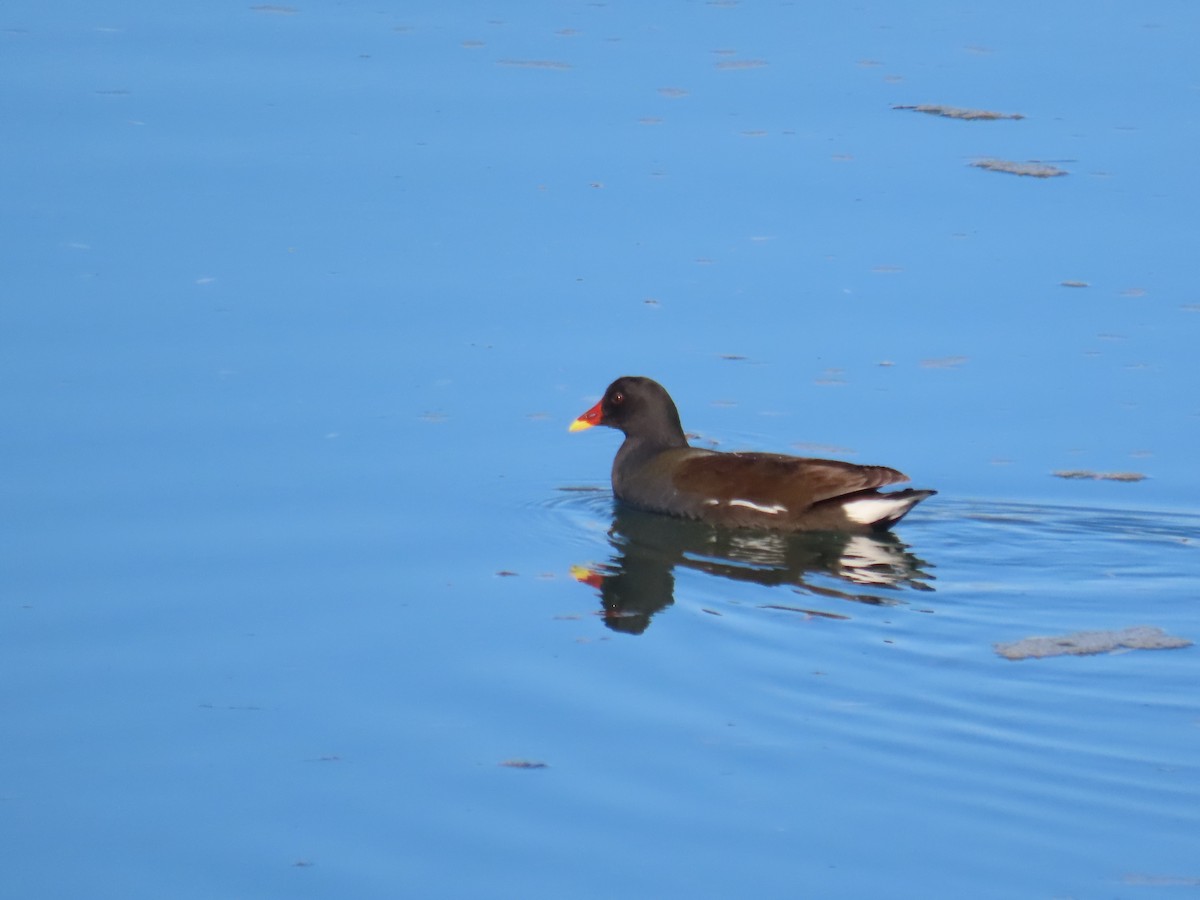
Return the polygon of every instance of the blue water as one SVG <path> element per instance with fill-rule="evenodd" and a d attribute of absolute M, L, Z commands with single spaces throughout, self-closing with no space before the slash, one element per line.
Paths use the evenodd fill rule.
<path fill-rule="evenodd" d="M 728 897 L 1140 897 L 1193 892 L 1200 883 L 1200 649 L 1007 661 L 995 643 L 1144 624 L 1200 641 L 1198 309 L 1192 269 L 1199 184 L 1181 149 L 1200 143 L 1195 45 L 1200 12 L 1182 3 L 856 6 L 792 4 L 140 4 L 112 3 L 8 3 L 0 13 L 4 277 L 0 284 L 0 529 L 0 671 L 5 729 L 0 748 L 0 895 L 16 897 Z M 655 376 L 676 396 L 685 426 L 716 447 L 821 454 L 896 467 L 936 490 L 881 547 L 704 533 L 615 511 L 606 481 L 618 435 L 565 429 L 621 373 Z M 892 108 L 922 102 L 1024 114 L 1021 120 L 963 122 Z M 969 166 L 984 157 L 1056 164 L 1067 177 L 1028 179 Z M 1146 475 L 1136 482 L 1055 478 L 1068 470 Z"/>

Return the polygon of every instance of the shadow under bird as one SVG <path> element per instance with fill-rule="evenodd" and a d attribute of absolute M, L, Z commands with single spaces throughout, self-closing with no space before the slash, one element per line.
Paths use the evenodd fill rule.
<path fill-rule="evenodd" d="M 637 509 L 696 520 L 719 526 L 789 531 L 883 531 L 893 526 L 921 501 L 937 492 L 932 490 L 905 489 L 882 492 L 879 488 L 911 480 L 894 468 L 759 452 L 723 452 L 689 446 L 675 403 L 662 385 L 646 377 L 627 376 L 616 379 L 607 389 L 602 399 L 570 425 L 571 432 L 602 425 L 620 430 L 626 436 L 612 464 L 612 488 L 617 500 Z"/>

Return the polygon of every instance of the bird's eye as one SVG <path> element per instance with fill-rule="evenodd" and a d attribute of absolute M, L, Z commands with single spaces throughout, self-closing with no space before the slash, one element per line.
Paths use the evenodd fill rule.
<path fill-rule="evenodd" d="M 611 398 L 611 403 L 614 405 L 619 405 L 624 402 L 625 398 L 622 392 L 616 392 Z"/>

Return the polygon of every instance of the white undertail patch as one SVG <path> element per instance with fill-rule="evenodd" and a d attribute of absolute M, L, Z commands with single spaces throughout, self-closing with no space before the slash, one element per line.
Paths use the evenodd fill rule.
<path fill-rule="evenodd" d="M 911 507 L 915 501 L 912 496 L 893 498 L 882 496 L 854 500 L 843 505 L 843 510 L 848 518 L 857 523 L 867 525 L 899 517 Z"/>

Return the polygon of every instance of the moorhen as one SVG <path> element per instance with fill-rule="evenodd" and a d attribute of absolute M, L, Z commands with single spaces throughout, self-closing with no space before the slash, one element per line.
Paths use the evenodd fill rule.
<path fill-rule="evenodd" d="M 617 452 L 612 469 L 612 489 L 618 500 L 634 508 L 702 521 L 713 525 L 788 531 L 880 531 L 891 527 L 921 501 L 937 491 L 909 489 L 880 493 L 881 486 L 909 481 L 908 476 L 891 468 L 770 453 L 717 451 L 689 446 L 674 402 L 662 385 L 646 377 L 627 376 L 616 379 L 607 389 L 601 401 L 571 423 L 570 432 L 602 424 L 622 431 L 626 438 Z"/>

